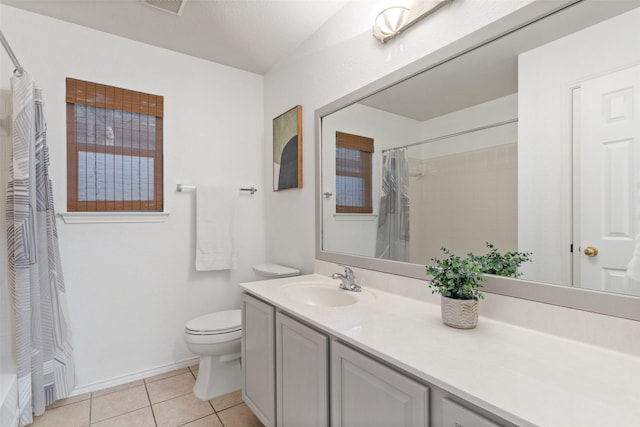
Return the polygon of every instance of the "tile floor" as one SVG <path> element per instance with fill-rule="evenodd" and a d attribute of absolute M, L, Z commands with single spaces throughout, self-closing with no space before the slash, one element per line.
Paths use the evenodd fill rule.
<path fill-rule="evenodd" d="M 192 390 L 198 370 L 197 365 L 103 390 L 73 397 L 56 402 L 48 407 L 42 416 L 35 417 L 32 426 L 41 427 L 162 427 L 262 427 L 261 423 L 242 401 L 240 390 L 209 401 L 201 401 L 193 395 Z"/>

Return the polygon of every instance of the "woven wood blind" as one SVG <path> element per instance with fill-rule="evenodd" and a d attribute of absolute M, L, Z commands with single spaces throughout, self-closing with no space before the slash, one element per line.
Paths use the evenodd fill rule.
<path fill-rule="evenodd" d="M 372 160 L 374 149 L 374 140 L 370 138 L 336 131 L 336 213 L 373 213 L 372 198 Z"/>
<path fill-rule="evenodd" d="M 74 79 L 66 78 L 67 127 L 67 211 L 163 211 L 163 97 L 155 95 Z"/>

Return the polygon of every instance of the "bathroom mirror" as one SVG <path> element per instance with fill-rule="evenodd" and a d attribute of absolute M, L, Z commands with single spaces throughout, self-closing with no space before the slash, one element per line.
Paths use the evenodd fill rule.
<path fill-rule="evenodd" d="M 631 149 L 640 136 L 639 106 L 640 80 L 640 3 L 581 1 L 554 11 L 527 10 L 506 32 L 498 22 L 482 35 L 473 34 L 402 70 L 317 111 L 319 159 L 317 185 L 318 259 L 424 279 L 424 266 L 443 246 L 458 254 L 487 252 L 486 241 L 501 249 L 531 252 L 533 261 L 522 266 L 520 280 L 496 278 L 486 281 L 485 290 L 640 320 L 640 283 L 627 278 L 624 271 L 632 256 L 638 230 L 634 173 L 640 173 L 640 149 Z M 369 185 L 353 159 L 345 156 L 342 141 L 336 150 L 336 132 L 374 140 Z M 336 206 L 360 203 L 358 197 L 371 197 L 370 212 L 346 213 Z M 361 188 L 371 185 L 370 196 Z"/>

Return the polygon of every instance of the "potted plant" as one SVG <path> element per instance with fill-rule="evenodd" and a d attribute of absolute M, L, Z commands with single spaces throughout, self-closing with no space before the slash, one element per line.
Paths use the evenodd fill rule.
<path fill-rule="evenodd" d="M 501 253 L 490 243 L 485 243 L 490 251 L 483 255 L 476 255 L 469 252 L 465 258 L 452 254 L 447 248 L 441 248 L 446 257 L 441 259 L 431 258 L 436 266 L 426 266 L 426 274 L 433 276 L 429 285 L 433 293 L 441 293 L 441 307 L 443 324 L 457 328 L 466 329 L 474 328 L 477 324 L 478 314 L 478 300 L 484 297 L 478 288 L 482 288 L 483 274 L 492 274 L 511 277 L 519 277 L 518 269 L 522 263 L 531 261 L 531 252 L 509 252 Z"/>
<path fill-rule="evenodd" d="M 517 270 L 522 263 L 531 261 L 532 252 L 514 252 L 508 251 L 504 253 L 500 253 L 491 243 L 487 242 L 486 245 L 490 250 L 489 252 L 483 255 L 477 256 L 471 253 L 467 254 L 471 257 L 479 261 L 482 265 L 482 270 L 484 274 L 490 274 L 511 277 L 518 277 L 523 274 Z"/>
<path fill-rule="evenodd" d="M 445 248 L 440 248 L 446 256 L 442 259 L 432 258 L 436 266 L 426 266 L 427 274 L 433 276 L 429 285 L 433 293 L 441 293 L 441 310 L 443 323 L 452 327 L 464 329 L 474 328 L 477 324 L 478 316 L 478 299 L 483 298 L 479 289 L 482 285 L 482 263 L 474 257 L 469 256 L 462 258 L 453 254 Z"/>

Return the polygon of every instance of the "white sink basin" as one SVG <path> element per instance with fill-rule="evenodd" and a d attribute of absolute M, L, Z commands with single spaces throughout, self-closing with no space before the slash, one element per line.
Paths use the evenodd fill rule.
<path fill-rule="evenodd" d="M 373 294 L 364 289 L 360 292 L 355 292 L 344 290 L 339 288 L 339 282 L 334 283 L 308 282 L 302 282 L 289 285 L 283 288 L 285 295 L 289 298 L 297 302 L 313 306 L 328 307 L 337 307 L 348 306 L 362 300 L 368 300 L 373 299 Z"/>

